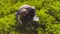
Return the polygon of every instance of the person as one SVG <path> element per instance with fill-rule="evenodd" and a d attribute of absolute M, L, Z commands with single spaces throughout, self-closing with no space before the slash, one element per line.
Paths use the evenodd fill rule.
<path fill-rule="evenodd" d="M 23 5 L 23 7 L 22 5 L 16 13 L 16 18 L 18 22 L 19 22 L 22 26 L 23 22 L 28 21 L 32 21 L 30 20 L 37 21 L 40 19 L 38 17 L 37 19 L 36 13 L 35 15 L 36 9 L 34 7 L 27 5 Z M 19 19 L 19 15 L 23 16 Z"/>
<path fill-rule="evenodd" d="M 30 27 L 36 23 L 34 22 L 38 22 L 39 21 L 39 17 L 37 17 L 36 12 L 36 10 L 34 6 L 26 5 L 22 5 L 16 13 L 16 18 L 19 24 L 23 26 L 21 26 L 22 28 L 22 29 L 26 31 L 27 29 L 25 28 L 30 28 L 31 29 L 33 27 Z M 20 19 L 19 17 L 20 14 Z M 37 25 L 35 25 L 35 26 L 36 26 Z"/>

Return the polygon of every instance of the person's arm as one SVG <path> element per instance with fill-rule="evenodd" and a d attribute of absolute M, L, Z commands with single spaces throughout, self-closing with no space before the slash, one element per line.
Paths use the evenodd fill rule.
<path fill-rule="evenodd" d="M 32 9 L 33 21 L 37 21 L 35 22 L 39 21 L 39 17 L 37 17 L 36 12 L 36 8 L 34 7 L 32 7 Z"/>
<path fill-rule="evenodd" d="M 19 24 L 22 25 L 23 24 L 19 17 L 20 13 L 19 11 L 17 12 L 16 13 L 16 18 Z"/>

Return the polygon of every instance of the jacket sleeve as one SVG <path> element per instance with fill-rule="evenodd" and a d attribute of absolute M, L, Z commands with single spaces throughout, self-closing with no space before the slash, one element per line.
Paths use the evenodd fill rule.
<path fill-rule="evenodd" d="M 20 11 L 17 11 L 16 14 L 16 18 L 20 25 L 22 25 L 22 22 L 19 17 L 20 13 Z"/>

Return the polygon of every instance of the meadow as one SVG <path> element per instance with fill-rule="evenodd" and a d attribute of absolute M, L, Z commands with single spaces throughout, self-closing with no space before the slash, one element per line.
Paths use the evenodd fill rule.
<path fill-rule="evenodd" d="M 17 22 L 15 18 L 16 18 L 15 14 L 19 8 L 21 6 L 25 4 L 27 4 L 35 7 L 36 9 L 36 15 L 40 18 L 38 22 L 39 25 L 40 23 L 40 27 L 38 28 L 37 29 L 38 34 L 60 34 L 60 0 L 0 0 L 0 34 L 22 34 L 18 31 L 20 28 L 20 27 Z"/>

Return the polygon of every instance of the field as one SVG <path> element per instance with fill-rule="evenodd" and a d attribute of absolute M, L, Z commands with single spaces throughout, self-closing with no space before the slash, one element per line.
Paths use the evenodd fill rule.
<path fill-rule="evenodd" d="M 40 23 L 40 27 L 38 28 L 37 29 L 38 34 L 60 34 L 60 0 L 0 0 L 0 34 L 22 34 L 18 31 L 20 28 L 20 27 L 17 22 L 15 18 L 16 18 L 15 14 L 19 8 L 21 6 L 25 4 L 27 4 L 35 7 L 36 9 L 36 15 L 40 18 L 38 22 L 39 25 Z"/>

